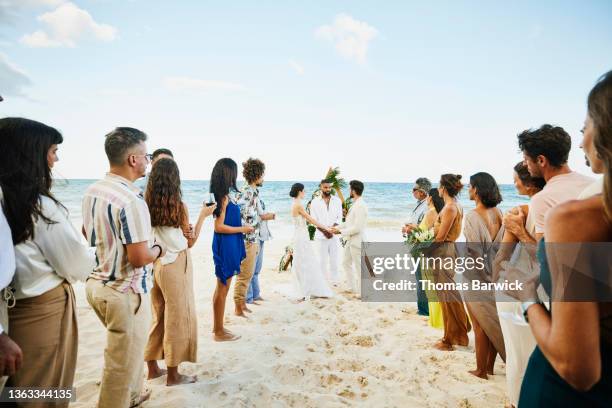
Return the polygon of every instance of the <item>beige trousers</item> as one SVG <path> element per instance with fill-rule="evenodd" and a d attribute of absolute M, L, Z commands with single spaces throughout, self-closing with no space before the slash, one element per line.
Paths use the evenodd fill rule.
<path fill-rule="evenodd" d="M 9 325 L 8 314 L 8 309 L 7 304 L 2 295 L 4 290 L 0 290 L 0 295 L 3 298 L 0 298 L 0 323 L 4 329 L 4 333 L 8 334 Z M 0 394 L 1 394 L 5 384 L 8 377 L 2 376 L 0 379 Z"/>
<path fill-rule="evenodd" d="M 151 291 L 151 301 L 153 321 L 150 331 L 144 357 L 145 361 L 159 360 L 164 359 L 167 367 L 176 367 L 182 362 L 197 362 L 197 319 L 193 288 L 193 276 L 191 259 L 189 250 L 181 251 L 174 263 L 162 265 L 160 261 L 156 262 L 153 273 L 154 279 L 154 285 Z"/>
<path fill-rule="evenodd" d="M 344 248 L 343 261 L 343 267 L 347 283 L 351 291 L 352 292 L 359 295 L 361 294 L 361 247 L 353 246 L 348 242 Z"/>
<path fill-rule="evenodd" d="M 14 375 L 9 378 L 6 385 L 12 387 L 29 387 L 48 388 L 52 387 L 67 388 L 72 388 L 77 360 L 78 334 L 74 293 L 72 287 L 69 283 L 65 282 L 57 287 L 41 295 L 31 298 L 17 300 L 15 306 L 9 310 L 9 330 L 11 337 L 20 347 L 23 353 L 23 361 L 21 369 Z M 68 401 L 55 402 L 42 402 L 19 403 L 15 405 L 29 408 L 38 407 L 68 407 Z"/>
<path fill-rule="evenodd" d="M 104 368 L 98 403 L 98 408 L 118 408 L 129 407 L 132 402 L 140 398 L 143 384 L 144 350 L 151 318 L 149 294 L 136 294 L 130 289 L 125 294 L 105 286 L 101 280 L 89 279 L 86 285 L 87 300 L 107 330 L 107 343 L 104 353 Z"/>
<path fill-rule="evenodd" d="M 242 261 L 240 273 L 236 276 L 236 280 L 234 288 L 234 300 L 236 304 L 244 304 L 246 301 L 246 294 L 252 277 L 254 272 L 254 269 L 259 247 L 258 243 L 245 242 L 246 258 Z"/>

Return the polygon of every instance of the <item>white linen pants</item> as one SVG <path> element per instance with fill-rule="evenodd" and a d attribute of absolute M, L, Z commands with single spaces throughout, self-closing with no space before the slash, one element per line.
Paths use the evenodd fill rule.
<path fill-rule="evenodd" d="M 321 270 L 331 284 L 340 282 L 340 277 L 338 265 L 339 263 L 339 254 L 340 242 L 338 237 L 336 236 L 329 239 L 318 239 Z"/>

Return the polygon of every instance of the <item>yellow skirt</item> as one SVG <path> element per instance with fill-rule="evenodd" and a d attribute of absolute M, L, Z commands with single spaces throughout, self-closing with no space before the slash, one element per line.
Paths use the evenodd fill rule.
<path fill-rule="evenodd" d="M 429 325 L 434 328 L 443 329 L 444 327 L 443 317 L 442 310 L 441 306 L 439 302 L 428 302 L 429 312 Z"/>

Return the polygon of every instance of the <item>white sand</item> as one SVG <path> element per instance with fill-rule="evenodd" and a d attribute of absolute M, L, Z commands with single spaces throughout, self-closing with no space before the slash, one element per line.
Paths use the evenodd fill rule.
<path fill-rule="evenodd" d="M 198 317 L 198 364 L 181 364 L 181 372 L 198 375 L 199 381 L 195 384 L 167 387 L 164 377 L 144 383 L 152 389 L 152 397 L 145 407 L 342 407 L 348 406 L 407 407 L 501 407 L 507 402 L 505 387 L 504 364 L 498 359 L 496 374 L 486 381 L 466 373 L 475 367 L 474 345 L 451 352 L 436 351 L 431 347 L 442 335 L 441 331 L 428 326 L 424 318 L 416 315 L 416 304 L 384 303 L 363 303 L 341 292 L 334 299 L 318 299 L 298 304 L 293 303 L 274 289 L 290 282 L 290 272 L 277 273 L 277 265 L 288 241 L 277 236 L 266 244 L 263 269 L 260 279 L 264 301 L 260 306 L 251 306 L 253 312 L 248 320 L 233 316 L 232 288 L 229 294 L 226 315 L 229 329 L 243 337 L 235 343 L 215 343 L 211 337 L 212 310 L 211 299 L 215 283 L 210 246 L 210 232 L 204 231 L 203 236 L 192 251 L 194 266 L 196 304 Z M 76 378 L 77 400 L 73 407 L 95 407 L 102 372 L 105 330 L 85 300 L 84 285 L 76 285 L 80 331 L 79 354 Z"/>

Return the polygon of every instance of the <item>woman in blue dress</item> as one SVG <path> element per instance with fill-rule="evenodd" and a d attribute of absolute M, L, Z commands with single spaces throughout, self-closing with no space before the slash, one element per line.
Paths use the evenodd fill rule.
<path fill-rule="evenodd" d="M 612 407 L 612 314 L 610 268 L 610 254 L 597 249 L 612 242 L 612 70 L 601 78 L 590 93 L 588 99 L 588 113 L 583 132 L 584 136 L 582 147 L 593 171 L 604 174 L 603 193 L 597 193 L 588 198 L 566 202 L 548 212 L 545 227 L 545 240 L 539 241 L 538 258 L 541 265 L 540 278 L 543 287 L 552 299 L 550 313 L 537 299 L 535 284 L 530 285 L 531 301 L 523 301 L 522 308 L 538 344 L 530 358 L 521 388 L 519 407 Z"/>
<path fill-rule="evenodd" d="M 216 163 L 212 171 L 210 185 L 210 193 L 214 195 L 216 203 L 220 203 L 213 213 L 215 217 L 213 242 L 212 247 L 217 283 L 213 298 L 213 308 L 214 320 L 213 324 L 214 340 L 219 341 L 235 341 L 240 337 L 223 328 L 226 297 L 233 276 L 240 273 L 240 265 L 246 254 L 243 234 L 252 232 L 253 226 L 242 226 L 239 206 L 236 204 L 234 194 L 237 190 L 236 184 L 237 174 L 237 165 L 235 161 L 229 158 L 223 158 Z"/>

